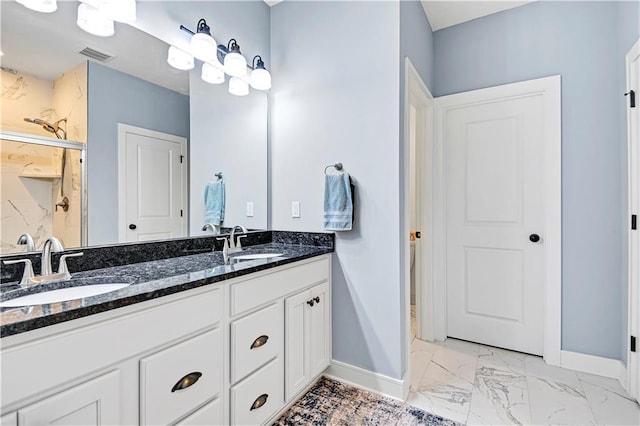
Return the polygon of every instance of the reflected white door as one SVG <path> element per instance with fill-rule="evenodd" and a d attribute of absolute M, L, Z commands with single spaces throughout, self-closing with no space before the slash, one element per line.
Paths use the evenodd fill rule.
<path fill-rule="evenodd" d="M 629 172 L 629 221 L 633 222 L 630 215 L 636 215 L 636 223 L 637 216 L 640 212 L 640 105 L 637 105 L 640 101 L 640 39 L 626 55 L 627 75 L 627 89 L 628 93 L 633 89 L 636 107 L 630 108 L 630 100 L 625 99 L 627 103 Z M 635 231 L 632 223 L 629 223 L 628 232 L 629 250 L 628 254 L 629 264 L 629 320 L 628 324 L 630 336 L 636 336 L 636 347 L 640 338 L 640 238 L 637 222 Z M 629 346 L 628 351 L 628 379 L 629 383 L 628 390 L 631 396 L 640 402 L 640 353 L 638 348 L 634 353 Z"/>
<path fill-rule="evenodd" d="M 144 241 L 180 237 L 186 236 L 186 139 L 145 129 L 119 124 L 120 192 L 120 240 L 124 242 Z"/>
<path fill-rule="evenodd" d="M 446 267 L 448 336 L 538 355 L 543 355 L 544 336 L 545 248 L 543 176 L 544 136 L 544 104 L 542 95 L 533 93 L 525 95 L 505 92 L 506 86 L 456 95 L 456 107 L 448 108 L 444 118 L 444 132 L 446 187 Z"/>

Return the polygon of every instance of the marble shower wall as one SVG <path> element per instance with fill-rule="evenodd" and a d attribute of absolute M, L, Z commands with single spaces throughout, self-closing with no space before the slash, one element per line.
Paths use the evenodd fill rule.
<path fill-rule="evenodd" d="M 81 176 L 80 151 L 66 150 L 65 183 L 61 189 L 62 149 L 22 143 L 2 141 L 0 145 L 0 173 L 2 180 L 0 187 L 1 210 L 0 233 L 0 254 L 24 251 L 26 247 L 15 245 L 17 238 L 21 233 L 28 232 L 33 234 L 38 249 L 47 237 L 53 235 L 59 238 L 66 247 L 78 247 L 81 242 Z M 24 122 L 24 117 L 39 118 L 52 123 L 62 118 L 67 118 L 67 139 L 86 142 L 87 126 L 87 67 L 85 62 L 62 75 L 53 82 L 44 80 L 22 73 L 14 74 L 2 71 L 0 78 L 2 83 L 1 124 L 3 130 L 52 137 L 51 133 L 44 131 L 40 126 Z M 55 212 L 55 204 L 63 200 L 63 193 L 69 200 L 70 209 L 66 213 L 60 208 Z"/>
<path fill-rule="evenodd" d="M 53 83 L 53 108 L 59 118 L 67 118 L 67 139 L 87 143 L 87 63 L 85 62 L 62 74 Z M 76 150 L 66 150 L 64 184 L 61 188 L 62 180 L 54 181 L 53 190 L 53 198 L 61 201 L 65 195 L 69 200 L 69 209 L 66 213 L 60 208 L 53 212 L 53 234 L 62 241 L 65 247 L 77 247 L 81 245 L 81 173 L 80 152 Z"/>

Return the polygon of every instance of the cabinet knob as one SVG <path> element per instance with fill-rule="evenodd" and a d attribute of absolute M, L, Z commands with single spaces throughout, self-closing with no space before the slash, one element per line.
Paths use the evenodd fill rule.
<path fill-rule="evenodd" d="M 171 392 L 175 392 L 178 390 L 186 389 L 194 384 L 199 380 L 202 375 L 202 372 L 193 372 L 186 375 L 179 380 L 172 388 Z"/>
<path fill-rule="evenodd" d="M 263 406 L 267 401 L 269 395 L 267 394 L 262 394 L 255 400 L 251 406 L 250 411 L 257 409 Z"/>
<path fill-rule="evenodd" d="M 312 299 L 306 302 L 309 306 L 313 307 L 315 303 L 314 300 L 315 299 Z"/>
<path fill-rule="evenodd" d="M 314 300 L 315 300 L 316 303 L 320 303 L 320 297 L 318 296 L 316 296 Z"/>
<path fill-rule="evenodd" d="M 251 344 L 250 349 L 258 348 L 266 344 L 269 338 L 270 337 L 266 335 L 262 335 L 260 336 L 254 340 L 255 341 Z"/>
<path fill-rule="evenodd" d="M 129 227 L 130 230 L 134 230 L 138 227 L 134 224 L 130 224 Z"/>

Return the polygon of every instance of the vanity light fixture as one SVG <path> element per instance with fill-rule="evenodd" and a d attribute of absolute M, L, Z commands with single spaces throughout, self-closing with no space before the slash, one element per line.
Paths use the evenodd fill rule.
<path fill-rule="evenodd" d="M 240 51 L 240 47 L 235 39 L 230 39 L 226 48 L 226 53 L 224 56 L 224 71 L 231 76 L 236 77 L 244 77 L 247 73 L 247 64 L 246 60 Z"/>
<path fill-rule="evenodd" d="M 237 96 L 246 96 L 249 92 L 249 85 L 258 90 L 269 90 L 271 86 L 271 76 L 261 57 L 257 55 L 253 58 L 252 67 L 248 65 L 240 50 L 240 46 L 234 38 L 230 39 L 227 46 L 221 44 L 217 46 L 205 19 L 199 19 L 195 32 L 181 24 L 179 28 L 191 35 L 190 54 L 171 45 L 169 51 L 168 62 L 176 68 L 186 70 L 193 69 L 194 56 L 204 62 L 202 66 L 201 77 L 203 81 L 213 84 L 222 84 L 225 80 L 225 73 L 232 77 L 229 81 L 228 91 Z M 247 68 L 252 71 L 248 76 Z"/>
<path fill-rule="evenodd" d="M 17 0 L 17 2 L 25 7 L 35 11 L 46 13 L 51 13 L 57 10 L 57 0 Z"/>
<path fill-rule="evenodd" d="M 265 65 L 262 59 L 258 54 L 253 59 L 252 67 L 253 69 L 250 76 L 250 83 L 251 87 L 258 90 L 269 90 L 271 87 L 271 77 L 270 72 L 266 70 Z"/>
<path fill-rule="evenodd" d="M 239 77 L 231 77 L 229 81 L 229 86 L 228 91 L 232 94 L 238 96 L 245 96 L 249 94 L 249 85 Z"/>
<path fill-rule="evenodd" d="M 205 62 L 215 59 L 217 55 L 217 44 L 215 40 L 211 35 L 210 28 L 207 24 L 205 19 L 200 19 L 197 24 L 197 28 L 196 33 L 192 35 L 190 45 L 193 53 L 195 57 Z"/>
<path fill-rule="evenodd" d="M 201 78 L 204 81 L 211 84 L 219 84 L 224 83 L 225 79 L 225 74 L 223 70 L 221 65 L 217 67 L 210 63 L 204 62 L 202 66 Z"/>
<path fill-rule="evenodd" d="M 174 46 L 170 46 L 168 52 L 167 62 L 173 67 L 180 70 L 190 70 L 194 68 L 194 57 L 188 53 Z"/>
<path fill-rule="evenodd" d="M 77 25 L 85 31 L 91 34 L 102 37 L 107 37 L 111 36 L 115 33 L 114 22 L 113 20 L 108 18 L 101 13 L 94 7 L 85 3 L 81 3 L 78 7 Z"/>

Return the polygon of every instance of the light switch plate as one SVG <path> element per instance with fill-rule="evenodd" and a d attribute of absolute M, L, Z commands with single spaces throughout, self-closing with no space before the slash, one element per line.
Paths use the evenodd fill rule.
<path fill-rule="evenodd" d="M 254 215 L 254 202 L 247 202 L 246 205 L 246 216 L 249 217 L 253 217 Z"/>
<path fill-rule="evenodd" d="M 300 202 L 298 201 L 293 201 L 291 205 L 291 214 L 293 218 L 300 218 Z"/>

